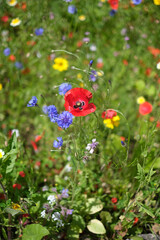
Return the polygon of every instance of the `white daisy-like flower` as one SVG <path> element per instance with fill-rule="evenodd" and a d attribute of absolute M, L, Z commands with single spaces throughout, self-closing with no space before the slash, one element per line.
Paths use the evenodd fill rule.
<path fill-rule="evenodd" d="M 158 62 L 157 65 L 157 69 L 160 70 L 160 62 Z"/>
<path fill-rule="evenodd" d="M 55 202 L 56 202 L 56 197 L 53 195 L 49 195 L 47 199 L 49 202 L 51 204 Z"/>
<path fill-rule="evenodd" d="M 1 159 L 4 155 L 5 154 L 3 150 L 1 148 L 0 151 L 0 157 Z"/>
<path fill-rule="evenodd" d="M 17 4 L 17 0 L 7 0 L 7 4 L 10 6 L 15 6 Z"/>
<path fill-rule="evenodd" d="M 19 25 L 20 25 L 21 21 L 19 18 L 16 18 L 12 20 L 10 24 L 11 26 L 15 27 Z"/>
<path fill-rule="evenodd" d="M 44 209 L 41 213 L 41 217 L 44 218 L 45 218 L 45 215 L 46 213 Z"/>

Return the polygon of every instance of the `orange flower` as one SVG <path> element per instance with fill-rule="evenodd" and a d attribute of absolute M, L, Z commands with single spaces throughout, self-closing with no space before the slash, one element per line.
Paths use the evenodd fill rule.
<path fill-rule="evenodd" d="M 14 62 L 16 59 L 16 57 L 14 55 L 10 55 L 9 58 L 10 61 Z"/>
<path fill-rule="evenodd" d="M 151 54 L 155 57 L 157 57 L 160 53 L 160 49 L 149 46 L 148 49 Z"/>
<path fill-rule="evenodd" d="M 128 65 L 128 61 L 124 59 L 123 62 L 123 64 L 127 66 Z"/>

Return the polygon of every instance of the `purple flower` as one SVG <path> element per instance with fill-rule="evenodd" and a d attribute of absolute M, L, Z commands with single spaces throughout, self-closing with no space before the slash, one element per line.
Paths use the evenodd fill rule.
<path fill-rule="evenodd" d="M 63 145 L 63 140 L 62 140 L 62 137 L 57 137 L 57 140 L 54 140 L 54 142 L 53 142 L 53 147 L 55 147 L 55 148 L 60 148 Z M 58 140 L 58 141 L 57 140 Z"/>
<path fill-rule="evenodd" d="M 61 193 L 62 198 L 68 198 L 69 197 L 68 190 L 69 189 L 64 189 L 61 191 L 62 195 Z"/>
<path fill-rule="evenodd" d="M 124 41 L 126 41 L 130 40 L 129 39 L 128 35 L 127 37 L 126 35 L 124 39 L 126 40 Z"/>
<path fill-rule="evenodd" d="M 15 62 L 15 67 L 18 69 L 22 69 L 23 68 L 23 64 L 20 62 Z"/>
<path fill-rule="evenodd" d="M 67 83 L 62 83 L 59 87 L 59 94 L 61 95 L 65 95 L 65 93 L 71 89 L 72 89 L 72 85 Z"/>
<path fill-rule="evenodd" d="M 74 210 L 72 209 L 67 209 L 66 215 L 71 215 L 72 214 Z"/>
<path fill-rule="evenodd" d="M 72 0 L 63 0 L 66 2 L 72 2 Z"/>
<path fill-rule="evenodd" d="M 37 106 L 37 101 L 38 101 L 36 97 L 34 95 L 31 100 L 28 102 L 27 107 L 33 107 Z"/>
<path fill-rule="evenodd" d="M 132 0 L 132 2 L 134 5 L 138 5 L 143 1 L 141 0 Z"/>
<path fill-rule="evenodd" d="M 41 36 L 43 34 L 44 30 L 43 28 L 38 28 L 35 30 L 35 34 L 38 36 Z"/>
<path fill-rule="evenodd" d="M 75 6 L 73 5 L 69 5 L 68 8 L 68 13 L 73 14 L 77 13 L 77 10 Z"/>
<path fill-rule="evenodd" d="M 57 121 L 58 126 L 64 129 L 66 129 L 72 124 L 73 120 L 73 116 L 70 112 L 66 111 L 64 111 L 60 114 L 59 114 L 56 121 Z"/>
<path fill-rule="evenodd" d="M 10 54 L 10 48 L 5 48 L 7 49 L 4 49 L 3 53 L 5 56 L 9 56 Z"/>
<path fill-rule="evenodd" d="M 51 105 L 47 107 L 48 116 L 49 116 L 51 122 L 55 123 L 56 121 L 56 117 L 57 119 L 58 113 L 56 107 L 53 105 Z"/>
<path fill-rule="evenodd" d="M 109 13 L 110 16 L 114 16 L 115 15 L 117 11 L 113 9 L 109 12 Z"/>
<path fill-rule="evenodd" d="M 93 70 L 90 72 L 93 74 L 90 74 L 90 80 L 93 82 L 95 82 L 97 78 L 97 72 Z"/>

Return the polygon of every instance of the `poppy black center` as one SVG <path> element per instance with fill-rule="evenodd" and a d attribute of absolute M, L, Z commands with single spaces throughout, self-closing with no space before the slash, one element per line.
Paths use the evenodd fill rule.
<path fill-rule="evenodd" d="M 83 108 L 81 108 L 85 105 L 84 101 L 80 102 L 81 101 L 77 101 L 76 103 L 77 104 L 73 106 L 75 109 L 79 108 L 79 110 L 83 110 Z"/>

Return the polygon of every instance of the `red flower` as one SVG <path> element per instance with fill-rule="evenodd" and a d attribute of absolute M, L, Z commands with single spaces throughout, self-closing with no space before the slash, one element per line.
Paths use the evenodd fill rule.
<path fill-rule="evenodd" d="M 149 102 L 145 102 L 142 104 L 140 104 L 139 109 L 139 113 L 142 115 L 146 115 L 152 112 L 152 106 Z"/>
<path fill-rule="evenodd" d="M 25 173 L 22 171 L 20 171 L 19 174 L 21 177 L 25 177 Z"/>
<path fill-rule="evenodd" d="M 10 61 L 14 62 L 16 59 L 16 57 L 14 55 L 10 55 L 9 58 Z"/>
<path fill-rule="evenodd" d="M 117 202 L 117 198 L 113 198 L 111 199 L 112 203 L 116 204 Z"/>
<path fill-rule="evenodd" d="M 118 1 L 120 0 L 109 0 L 108 3 L 109 3 L 111 8 L 115 10 L 119 9 L 118 8 Z"/>
<path fill-rule="evenodd" d="M 5 15 L 1 17 L 1 21 L 6 23 L 9 19 L 10 18 L 6 15 Z"/>
<path fill-rule="evenodd" d="M 113 110 L 108 110 L 103 112 L 101 117 L 105 119 L 111 119 L 118 114 L 117 113 L 117 112 Z"/>
<path fill-rule="evenodd" d="M 157 121 L 156 127 L 159 128 L 160 128 L 160 121 Z"/>
<path fill-rule="evenodd" d="M 69 111 L 71 113 L 75 116 L 85 116 L 95 111 L 96 110 L 96 106 L 92 103 L 89 103 L 89 101 L 92 97 L 92 93 L 85 89 L 81 88 L 74 88 L 68 91 L 67 92 L 64 97 L 65 101 L 64 107 L 65 105 L 65 110 Z"/>
<path fill-rule="evenodd" d="M 135 217 L 134 220 L 134 224 L 133 222 L 134 226 L 139 220 L 138 217 Z"/>
<path fill-rule="evenodd" d="M 16 188 L 20 190 L 21 188 L 21 184 L 13 184 L 13 185 L 14 190 Z"/>
<path fill-rule="evenodd" d="M 33 141 L 31 141 L 31 144 L 35 152 L 39 151 L 38 150 L 38 148 L 35 142 Z"/>

